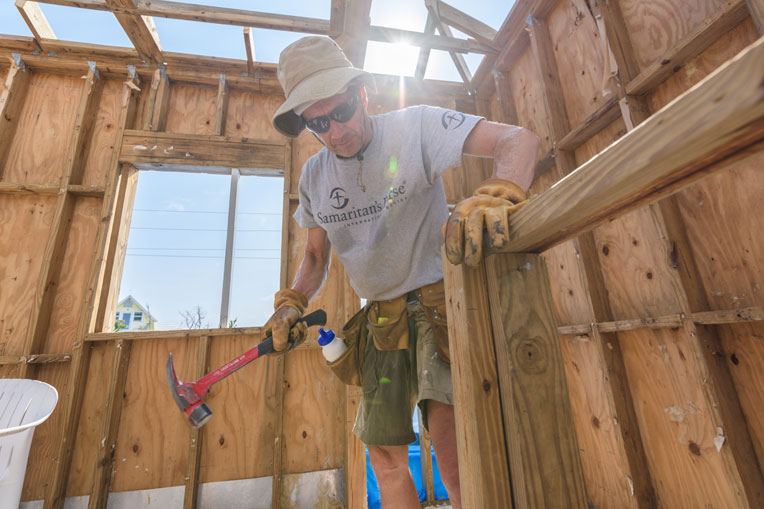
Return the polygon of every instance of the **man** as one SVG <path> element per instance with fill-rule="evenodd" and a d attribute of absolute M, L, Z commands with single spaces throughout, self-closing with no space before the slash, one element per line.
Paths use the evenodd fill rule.
<path fill-rule="evenodd" d="M 304 339 L 305 327 L 297 321 L 325 281 L 333 246 L 359 296 L 368 300 L 360 315 L 361 333 L 342 336 L 359 361 L 350 366 L 353 376 L 341 378 L 363 386 L 363 394 L 353 432 L 367 445 L 385 508 L 421 507 L 408 466 L 408 446 L 415 438 L 412 428 L 413 404 L 419 404 L 430 433 L 443 480 L 454 508 L 461 507 L 451 381 L 442 288 L 441 225 L 445 234 L 447 258 L 453 263 L 477 264 L 481 260 L 483 228 L 487 226 L 490 244 L 499 247 L 508 241 L 507 215 L 519 206 L 532 179 L 539 142 L 536 135 L 522 128 L 500 124 L 446 109 L 420 106 L 369 118 L 366 90 L 376 91 L 372 75 L 353 67 L 331 38 L 306 36 L 283 50 L 277 72 L 287 98 L 272 118 L 274 127 L 285 136 L 297 137 L 305 126 L 326 146 L 304 164 L 299 186 L 300 203 L 294 218 L 308 230 L 305 254 L 291 288 L 276 293 L 275 311 L 266 327 L 272 328 L 275 350 L 283 351 Z M 440 175 L 449 168 L 461 165 L 462 153 L 494 158 L 494 178 L 482 184 L 472 197 L 459 203 L 450 218 Z"/>

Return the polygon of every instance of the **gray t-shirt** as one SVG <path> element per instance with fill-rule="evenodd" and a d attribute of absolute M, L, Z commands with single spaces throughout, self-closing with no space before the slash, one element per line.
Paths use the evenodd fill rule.
<path fill-rule="evenodd" d="M 303 167 L 299 185 L 300 204 L 294 216 L 299 225 L 305 228 L 320 227 L 325 230 L 332 245 L 350 277 L 351 284 L 360 297 L 370 300 L 389 299 L 442 279 L 441 245 L 442 241 L 441 228 L 448 216 L 447 204 L 440 174 L 451 167 L 460 166 L 464 141 L 481 118 L 445 109 L 427 106 L 417 106 L 371 117 L 373 132 L 372 140 L 363 155 L 363 167 L 359 176 L 360 161 L 355 158 L 342 160 L 325 148 L 310 158 Z"/>

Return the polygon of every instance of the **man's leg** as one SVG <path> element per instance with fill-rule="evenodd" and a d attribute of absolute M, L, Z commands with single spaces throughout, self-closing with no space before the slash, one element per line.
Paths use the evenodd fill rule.
<path fill-rule="evenodd" d="M 379 485 L 383 509 L 417 509 L 421 507 L 415 485 L 408 466 L 408 446 L 382 446 L 368 445 L 370 459 Z"/>
<path fill-rule="evenodd" d="M 456 440 L 454 410 L 453 406 L 430 399 L 426 401 L 428 426 L 442 480 L 448 492 L 451 504 L 454 509 L 461 509 L 461 503 L 458 458 Z"/>

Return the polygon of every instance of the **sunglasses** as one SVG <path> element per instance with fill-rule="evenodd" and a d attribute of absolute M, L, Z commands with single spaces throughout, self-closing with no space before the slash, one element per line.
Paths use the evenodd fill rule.
<path fill-rule="evenodd" d="M 328 132 L 330 129 L 330 120 L 341 123 L 346 123 L 353 117 L 357 109 L 359 102 L 358 94 L 354 94 L 350 100 L 336 107 L 327 115 L 320 116 L 309 120 L 302 118 L 307 128 L 314 133 L 321 134 Z"/>

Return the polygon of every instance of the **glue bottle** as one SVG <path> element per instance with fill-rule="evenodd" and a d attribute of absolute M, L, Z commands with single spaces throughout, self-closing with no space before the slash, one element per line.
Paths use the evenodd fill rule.
<path fill-rule="evenodd" d="M 335 336 L 335 333 L 331 330 L 326 331 L 322 328 L 319 328 L 319 334 L 318 343 L 322 348 L 322 352 L 328 363 L 332 363 L 341 357 L 347 349 L 347 347 L 342 339 Z"/>

